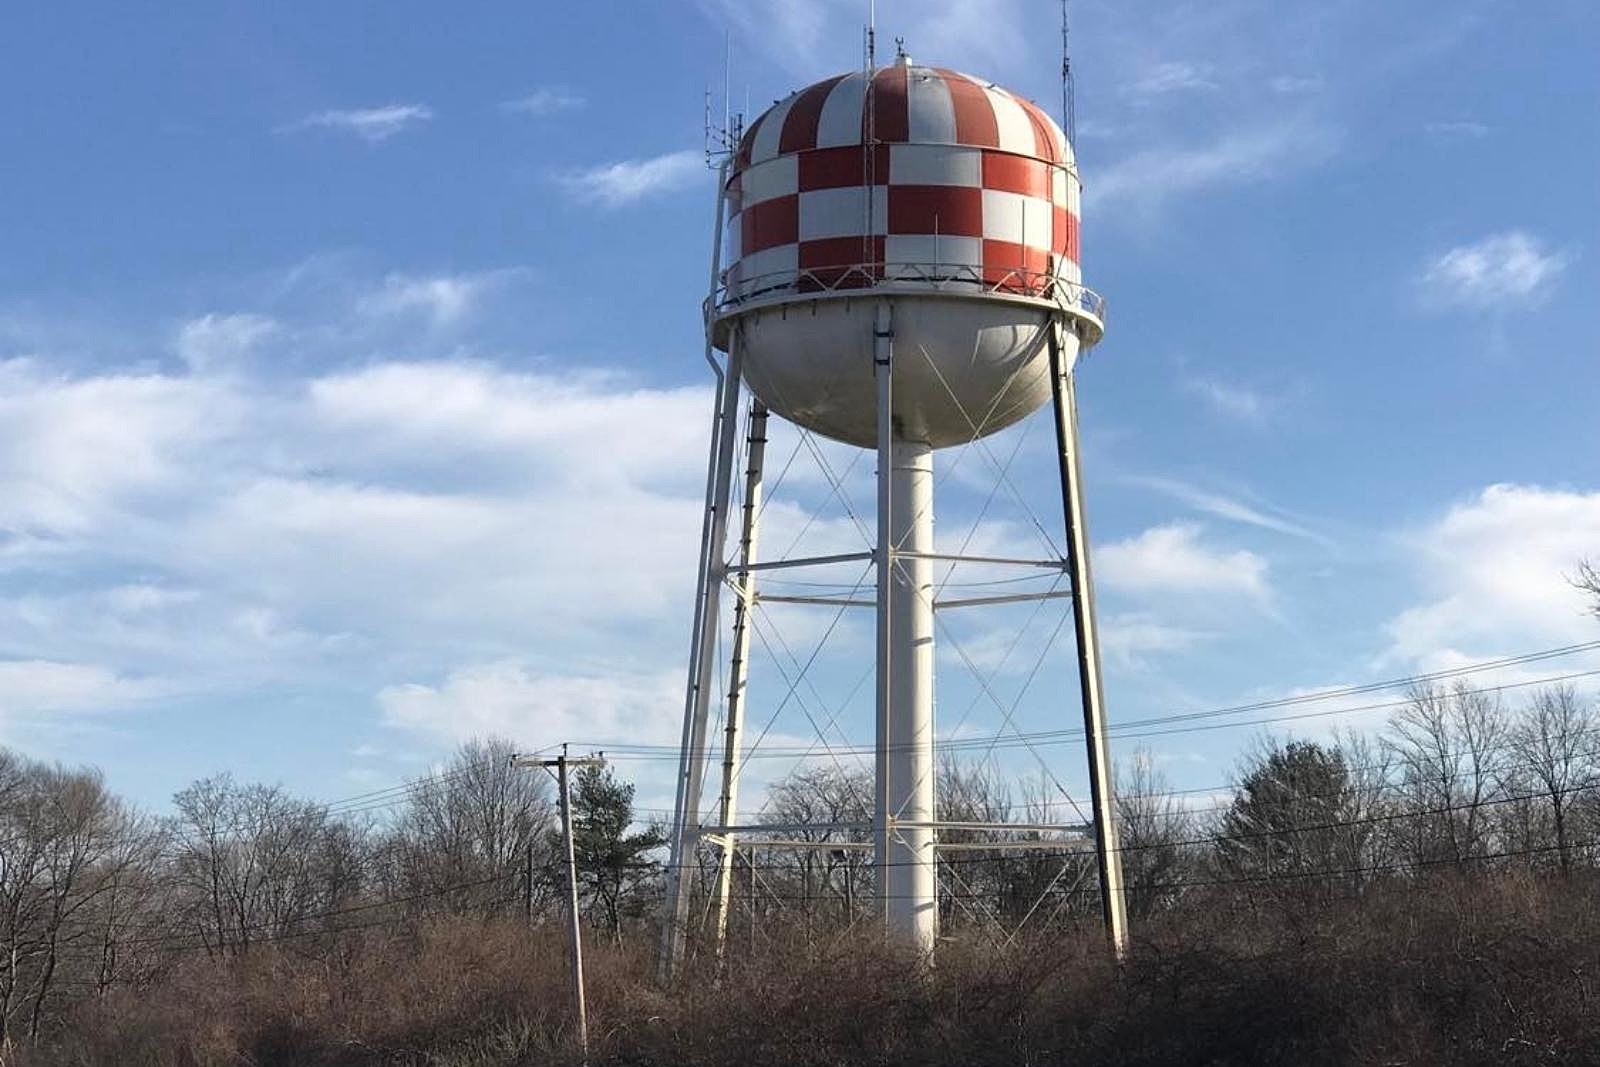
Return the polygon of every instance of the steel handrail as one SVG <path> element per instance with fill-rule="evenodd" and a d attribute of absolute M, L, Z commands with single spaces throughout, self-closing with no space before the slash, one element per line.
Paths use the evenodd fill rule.
<path fill-rule="evenodd" d="M 1036 271 L 1021 267 L 1009 268 L 997 276 L 994 269 L 968 263 L 854 263 L 776 271 L 730 280 L 726 270 L 719 280 L 714 303 L 707 302 L 711 317 L 720 318 L 754 302 L 765 303 L 786 293 L 809 296 L 846 292 L 855 293 L 883 286 L 909 283 L 933 292 L 949 291 L 991 293 L 1051 300 L 1069 312 L 1083 312 L 1104 323 L 1106 298 L 1085 285 L 1046 271 Z"/>

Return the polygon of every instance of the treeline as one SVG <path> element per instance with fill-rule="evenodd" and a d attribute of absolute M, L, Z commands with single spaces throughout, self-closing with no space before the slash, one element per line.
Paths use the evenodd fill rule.
<path fill-rule="evenodd" d="M 174 796 L 171 816 L 152 818 L 113 796 L 98 771 L 42 764 L 0 750 L 0 1052 L 69 1023 L 73 1007 L 119 989 L 150 989 L 194 955 L 218 962 L 243 958 L 265 947 L 307 947 L 365 929 L 413 925 L 435 916 L 543 920 L 565 901 L 551 790 L 543 771 L 513 767 L 514 749 L 505 741 L 464 744 L 442 770 L 408 785 L 329 806 L 297 798 L 276 786 L 240 783 L 225 774 L 196 782 Z M 594 928 L 616 938 L 651 905 L 658 831 L 633 827 L 632 786 L 595 767 L 577 774 L 574 791 L 575 838 L 587 917 Z"/>
<path fill-rule="evenodd" d="M 565 906 L 553 792 L 543 771 L 513 766 L 513 746 L 495 740 L 464 745 L 439 772 L 395 789 L 325 805 L 224 776 L 199 781 L 177 794 L 167 817 L 140 813 L 111 794 L 98 774 L 0 754 L 0 1063 L 541 1063 L 568 1053 L 564 946 L 557 920 Z M 1222 790 L 1174 791 L 1151 755 L 1135 752 L 1119 766 L 1117 811 L 1137 952 L 1156 951 L 1166 967 L 1176 951 L 1200 971 L 1294 954 L 1270 931 L 1290 931 L 1303 949 L 1337 920 L 1339 950 L 1377 952 L 1399 922 L 1413 939 L 1465 910 L 1504 932 L 1517 899 L 1545 901 L 1539 922 L 1557 923 L 1534 955 L 1587 989 L 1600 971 L 1600 928 L 1593 921 L 1600 863 L 1600 720 L 1593 703 L 1556 686 L 1514 706 L 1469 685 L 1415 691 L 1381 730 L 1327 741 L 1261 741 Z M 686 985 L 665 1001 L 650 987 L 665 839 L 659 827 L 640 824 L 631 787 L 608 769 L 585 769 L 575 778 L 574 821 L 581 904 L 594 950 L 601 1018 L 627 1063 L 738 1062 L 691 1054 L 639 1020 L 687 1020 L 722 1009 L 692 991 L 719 987 L 718 967 L 782 987 L 781 997 L 823 996 L 823 965 L 906 975 L 921 965 L 872 944 L 869 780 L 832 762 L 814 760 L 772 786 L 756 820 L 774 826 L 836 824 L 810 833 L 812 847 L 739 848 L 735 858 L 730 939 L 720 956 L 707 941 L 714 852 L 697 857 L 704 876 L 693 912 L 699 942 Z M 946 831 L 939 892 L 949 981 L 1023 983 L 1003 995 L 1036 1016 L 1064 966 L 1128 983 L 1142 980 L 1139 963 L 1119 977 L 1103 975 L 1098 959 L 1098 890 L 1092 857 L 1072 835 L 1042 828 L 1083 821 L 1049 775 L 1005 781 L 984 764 L 945 763 L 938 780 L 939 819 L 1015 827 Z M 189 1050 L 176 1058 L 117 1058 L 108 1049 Z M 203 1001 L 208 1030 L 179 1021 Z"/>
<path fill-rule="evenodd" d="M 1337 731 L 1330 741 L 1259 741 L 1242 759 L 1232 781 L 1210 790 L 1174 790 L 1151 754 L 1138 750 L 1118 764 L 1116 806 L 1130 914 L 1141 919 L 1182 908 L 1191 897 L 1214 909 L 1220 896 L 1250 908 L 1272 894 L 1311 897 L 1358 893 L 1375 884 L 1404 885 L 1431 871 L 1568 873 L 1600 864 L 1600 714 L 1573 689 L 1561 685 L 1537 691 L 1525 704 L 1509 707 L 1497 693 L 1460 684 L 1416 689 L 1379 732 Z M 940 839 L 961 846 L 942 855 L 941 922 L 946 929 L 978 922 L 1006 927 L 1099 912 L 1094 856 L 1055 832 L 1028 830 L 945 830 Z M 871 856 L 862 830 L 828 830 L 799 834 L 824 848 L 745 850 L 736 863 L 739 909 L 762 918 L 797 912 L 809 923 L 852 918 L 871 903 Z M 1085 820 L 1083 797 L 1074 800 L 1048 772 L 1031 781 L 1008 782 L 989 769 L 946 762 L 937 782 L 938 818 L 944 822 L 1068 824 Z M 761 817 L 774 823 L 870 823 L 870 775 L 831 762 L 803 769 L 775 785 Z"/>

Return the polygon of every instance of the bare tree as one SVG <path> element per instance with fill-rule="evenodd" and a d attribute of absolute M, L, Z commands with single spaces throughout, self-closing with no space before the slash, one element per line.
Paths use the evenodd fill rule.
<path fill-rule="evenodd" d="M 1578 564 L 1577 573 L 1570 579 L 1574 587 L 1587 595 L 1590 601 L 1590 612 L 1600 619 L 1600 567 L 1590 560 L 1584 560 Z"/>
<path fill-rule="evenodd" d="M 1520 775 L 1532 788 L 1527 792 L 1539 794 L 1533 803 L 1548 814 L 1551 847 L 1556 851 L 1560 868 L 1565 874 L 1572 869 L 1575 847 L 1574 810 L 1579 798 L 1600 785 L 1600 762 L 1594 755 L 1597 719 L 1593 708 L 1582 702 L 1571 686 L 1557 686 L 1536 692 L 1530 707 L 1511 733 L 1511 749 L 1515 754 Z"/>
<path fill-rule="evenodd" d="M 337 909 L 358 892 L 362 885 L 361 864 L 353 855 L 352 829 L 331 819 L 324 807 L 292 797 L 279 787 L 259 784 L 239 785 L 227 774 L 198 781 L 174 797 L 174 870 L 187 918 L 213 953 L 229 955 L 247 951 L 253 942 L 302 930 L 304 921 Z"/>
<path fill-rule="evenodd" d="M 1427 685 L 1412 689 L 1407 705 L 1393 716 L 1385 743 L 1394 758 L 1405 803 L 1412 814 L 1405 821 L 1406 846 L 1416 862 L 1450 861 L 1459 863 L 1481 856 L 1489 849 L 1493 824 L 1490 807 L 1503 792 L 1507 777 L 1510 725 L 1498 696 L 1471 689 L 1459 681 L 1449 690 Z"/>
<path fill-rule="evenodd" d="M 798 767 L 772 786 L 758 821 L 766 824 L 819 829 L 786 830 L 783 836 L 824 845 L 837 842 L 841 847 L 769 850 L 756 862 L 766 894 L 778 897 L 803 915 L 808 931 L 815 919 L 813 904 L 819 901 L 836 901 L 841 913 L 848 914 L 857 900 L 864 899 L 867 891 L 861 858 L 851 845 L 871 839 L 867 831 L 839 828 L 850 825 L 866 826 L 871 820 L 871 787 L 866 772 L 849 772 L 837 764 L 811 763 Z"/>
<path fill-rule="evenodd" d="M 387 878 L 399 895 L 420 900 L 425 906 L 461 912 L 488 913 L 531 903 L 539 911 L 551 897 L 553 860 L 548 832 L 554 823 L 549 781 L 544 774 L 513 766 L 515 747 L 506 739 L 490 738 L 463 743 L 440 770 L 415 783 L 408 802 L 398 815 L 384 853 Z"/>
<path fill-rule="evenodd" d="M 86 978 L 87 962 L 98 931 L 96 912 L 114 892 L 141 853 L 128 847 L 142 829 L 139 821 L 106 788 L 98 772 L 43 765 L 0 752 L 0 941 L 6 952 L 0 963 L 0 1049 L 22 1032 L 37 1038 L 67 978 Z"/>
<path fill-rule="evenodd" d="M 1129 911 L 1137 917 L 1145 917 L 1175 902 L 1183 891 L 1177 884 L 1191 867 L 1188 842 L 1194 834 L 1196 818 L 1172 793 L 1171 784 L 1148 749 L 1138 748 L 1124 761 L 1118 761 L 1115 770 L 1116 813 Z"/>
<path fill-rule="evenodd" d="M 938 834 L 939 843 L 964 846 L 942 857 L 946 876 L 940 879 L 939 892 L 941 923 L 948 924 L 983 914 L 1002 898 L 1008 877 L 1007 852 L 998 848 L 992 851 L 975 847 L 990 842 L 1001 842 L 1015 836 L 1014 832 L 998 829 L 943 829 Z M 1003 824 L 1014 818 L 1011 790 L 991 765 L 985 763 L 963 764 L 948 755 L 940 760 L 936 781 L 936 810 L 940 821 Z"/>
<path fill-rule="evenodd" d="M 1339 854 L 1344 867 L 1375 872 L 1393 861 L 1393 840 L 1389 830 L 1391 818 L 1395 812 L 1393 756 L 1389 749 L 1372 737 L 1352 729 L 1334 731 L 1334 743 L 1342 757 L 1347 775 Z"/>

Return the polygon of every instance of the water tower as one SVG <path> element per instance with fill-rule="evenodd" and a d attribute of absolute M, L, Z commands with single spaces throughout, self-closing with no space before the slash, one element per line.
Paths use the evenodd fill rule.
<path fill-rule="evenodd" d="M 1083 285 L 1079 264 L 1080 185 L 1069 140 L 1044 110 L 982 78 L 914 63 L 903 53 L 892 63 L 822 80 L 775 104 L 744 130 L 720 171 L 706 353 L 718 379 L 664 926 L 663 968 L 669 974 L 683 952 L 697 845 L 708 839 L 721 849 L 712 888 L 719 932 L 725 927 L 731 857 L 738 834 L 737 793 L 751 608 L 763 570 L 838 563 L 839 556 L 762 562 L 755 553 L 767 413 L 834 440 L 876 452 L 876 548 L 855 557 L 873 561 L 876 587 L 876 758 L 872 847 L 881 914 L 888 930 L 930 950 L 938 933 L 936 869 L 941 825 L 934 807 L 934 564 L 943 561 L 1058 568 L 1070 581 L 1092 806 L 1091 825 L 1107 932 L 1119 953 L 1126 938 L 1120 857 L 1114 823 L 1094 602 L 1082 499 L 1073 377 L 1074 361 L 1103 333 L 1103 301 Z M 1058 560 L 981 559 L 937 552 L 933 542 L 933 464 L 936 451 L 996 432 L 1051 403 L 1068 547 Z M 753 395 L 742 527 L 734 560 L 726 558 L 738 415 L 744 390 Z M 714 812 L 701 810 L 711 700 L 726 700 L 721 790 Z M 725 692 L 713 692 L 723 586 L 733 587 L 732 662 Z"/>

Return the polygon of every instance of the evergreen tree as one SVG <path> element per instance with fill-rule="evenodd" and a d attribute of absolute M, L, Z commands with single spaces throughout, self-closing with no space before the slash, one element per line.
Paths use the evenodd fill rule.
<path fill-rule="evenodd" d="M 574 848 L 583 905 L 590 922 L 619 941 L 626 921 L 647 911 L 652 896 L 649 891 L 661 867 L 650 854 L 664 844 L 667 837 L 658 825 L 632 832 L 634 785 L 617 780 L 608 766 L 585 766 L 576 771 L 572 804 Z"/>
<path fill-rule="evenodd" d="M 1326 747 L 1315 742 L 1294 741 L 1258 754 L 1248 763 L 1232 803 L 1223 818 L 1216 854 L 1224 869 L 1241 876 L 1277 878 L 1335 872 L 1354 864 L 1361 854 L 1360 842 L 1351 842 L 1348 823 L 1358 806 L 1343 753 L 1336 747 Z"/>

